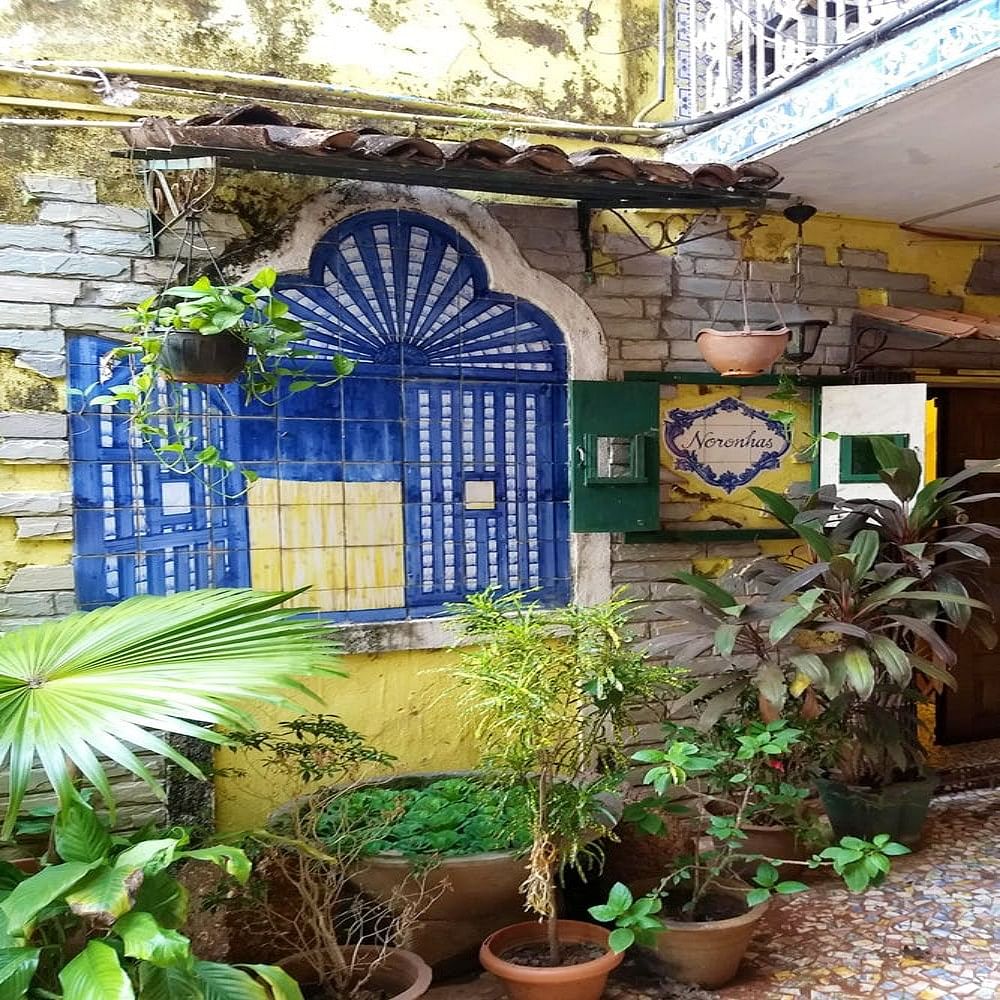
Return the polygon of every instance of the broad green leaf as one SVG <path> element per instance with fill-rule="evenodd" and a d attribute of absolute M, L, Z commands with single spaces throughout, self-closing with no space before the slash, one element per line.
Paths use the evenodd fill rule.
<path fill-rule="evenodd" d="M 103 865 L 75 886 L 65 898 L 73 912 L 105 926 L 109 925 L 131 909 L 144 877 L 142 868 Z"/>
<path fill-rule="evenodd" d="M 901 686 L 908 685 L 912 675 L 912 668 L 909 657 L 894 641 L 882 636 L 874 636 L 870 642 L 873 651 L 883 665 L 894 682 Z"/>
<path fill-rule="evenodd" d="M 630 908 L 633 902 L 633 895 L 627 886 L 622 883 L 618 882 L 611 888 L 608 898 L 608 905 L 618 913 L 624 913 Z"/>
<path fill-rule="evenodd" d="M 735 606 L 740 602 L 725 590 L 704 577 L 694 573 L 678 572 L 675 576 L 676 580 L 696 589 L 706 597 L 709 602 L 715 607 L 722 610 Z"/>
<path fill-rule="evenodd" d="M 255 288 L 262 289 L 272 289 L 277 279 L 277 274 L 274 269 L 269 267 L 261 270 L 255 277 L 251 279 L 251 283 Z"/>
<path fill-rule="evenodd" d="M 156 597 L 143 596 L 41 625 L 22 628 L 0 637 L 0 767 L 9 771 L 10 793 L 1 837 L 10 837 L 34 767 L 41 765 L 64 806 L 77 798 L 74 769 L 104 794 L 108 785 L 99 756 L 109 757 L 160 792 L 155 776 L 135 753 L 136 748 L 159 754 L 193 774 L 201 772 L 159 734 L 170 732 L 219 744 L 224 738 L 217 728 L 240 729 L 253 725 L 243 703 L 255 699 L 288 706 L 288 693 L 308 694 L 300 678 L 334 675 L 336 649 L 323 622 L 302 614 L 302 610 L 277 607 L 293 595 L 221 588 Z"/>
<path fill-rule="evenodd" d="M 764 862 L 758 865 L 754 878 L 754 880 L 759 886 L 767 888 L 773 887 L 779 881 L 779 873 L 776 867 L 772 864 Z"/>
<path fill-rule="evenodd" d="M 780 614 L 771 622 L 769 630 L 769 638 L 772 643 L 778 643 L 810 616 L 811 610 L 795 603 Z"/>
<path fill-rule="evenodd" d="M 795 506 L 784 497 L 772 491 L 759 487 L 750 487 L 750 492 L 759 499 L 767 511 L 784 524 L 790 526 L 799 512 Z"/>
<path fill-rule="evenodd" d="M 751 908 L 767 901 L 770 897 L 771 893 L 768 888 L 759 887 L 749 890 L 746 895 L 747 906 Z"/>
<path fill-rule="evenodd" d="M 785 880 L 777 883 L 774 887 L 774 891 L 780 894 L 786 895 L 800 893 L 808 890 L 808 886 L 802 882 L 791 880 Z"/>
<path fill-rule="evenodd" d="M 826 664 L 818 655 L 810 653 L 793 655 L 789 660 L 797 671 L 804 675 L 815 684 L 823 686 L 829 682 L 829 672 Z"/>
<path fill-rule="evenodd" d="M 118 955 L 109 945 L 97 940 L 91 940 L 82 951 L 65 966 L 58 975 L 63 989 L 63 1000 L 135 1000 L 135 995 L 129 978 L 120 964 Z"/>
<path fill-rule="evenodd" d="M 606 904 L 599 904 L 589 908 L 588 912 L 593 918 L 599 922 L 607 923 L 612 922 L 617 918 L 619 911 Z"/>
<path fill-rule="evenodd" d="M 715 648 L 720 656 L 727 657 L 732 655 L 743 626 L 741 623 L 724 623 L 715 630 L 714 641 Z"/>
<path fill-rule="evenodd" d="M 869 610 L 882 605 L 897 597 L 920 581 L 914 577 L 900 577 L 873 591 L 861 604 L 862 609 Z"/>
<path fill-rule="evenodd" d="M 911 849 L 902 844 L 894 842 L 890 842 L 879 847 L 883 854 L 890 856 L 900 856 L 911 853 Z"/>
<path fill-rule="evenodd" d="M 270 1000 L 265 989 L 243 970 L 223 964 L 203 961 L 196 963 L 195 969 L 204 994 L 204 1000 Z"/>
<path fill-rule="evenodd" d="M 608 937 L 608 946 L 617 954 L 625 951 L 635 943 L 635 935 L 634 931 L 628 928 L 615 928 Z"/>
<path fill-rule="evenodd" d="M 165 967 L 194 968 L 190 940 L 175 930 L 162 928 L 151 914 L 134 910 L 119 918 L 112 929 L 122 940 L 125 955 L 149 962 L 156 966 Z"/>
<path fill-rule="evenodd" d="M 843 660 L 846 670 L 846 677 L 848 685 L 863 699 L 869 698 L 874 690 L 875 678 L 873 666 L 867 653 L 859 647 L 853 646 L 844 651 Z"/>
<path fill-rule="evenodd" d="M 174 878 L 164 871 L 146 876 L 136 898 L 136 909 L 150 913 L 162 927 L 176 929 L 182 926 L 187 916 L 188 902 L 188 891 Z"/>
<path fill-rule="evenodd" d="M 855 557 L 855 581 L 861 581 L 873 566 L 879 552 L 881 543 L 879 536 L 874 530 L 866 529 L 859 532 L 852 541 L 849 550 Z"/>
<path fill-rule="evenodd" d="M 199 981 L 193 970 L 174 968 L 162 968 L 144 963 L 140 967 L 140 1000 L 204 1000 L 204 995 Z"/>
<path fill-rule="evenodd" d="M 269 965 L 243 964 L 243 968 L 249 969 L 269 986 L 275 1000 L 304 1000 L 299 985 L 288 974 L 278 967 Z"/>
<path fill-rule="evenodd" d="M 180 852 L 177 857 L 182 858 L 210 862 L 224 869 L 226 873 L 235 879 L 241 884 L 245 884 L 249 879 L 252 868 L 251 862 L 243 850 L 235 847 L 224 845 L 218 845 L 212 847 Z"/>
<path fill-rule="evenodd" d="M 56 816 L 54 827 L 56 853 L 65 862 L 93 862 L 103 860 L 111 849 L 111 837 L 106 825 L 91 807 L 82 801 L 67 803 Z"/>
<path fill-rule="evenodd" d="M 813 588 L 805 592 L 797 598 L 796 602 L 802 607 L 810 611 L 814 610 L 818 602 L 827 592 L 825 588 Z"/>
<path fill-rule="evenodd" d="M 0 904 L 0 910 L 6 919 L 8 930 L 13 934 L 21 934 L 40 911 L 54 901 L 64 897 L 73 887 L 90 873 L 100 862 L 71 862 L 47 867 L 19 884 Z"/>
<path fill-rule="evenodd" d="M 25 996 L 37 969 L 40 953 L 40 949 L 27 947 L 0 947 L 0 996 L 5 1000 L 20 1000 Z"/>
<path fill-rule="evenodd" d="M 849 889 L 854 892 L 860 892 L 865 890 L 871 881 L 871 877 L 862 862 L 855 862 L 845 867 L 841 874 L 841 876 Z"/>

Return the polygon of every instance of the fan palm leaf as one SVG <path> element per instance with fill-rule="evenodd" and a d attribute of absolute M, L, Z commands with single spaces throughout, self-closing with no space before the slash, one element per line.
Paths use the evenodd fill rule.
<path fill-rule="evenodd" d="M 112 606 L 0 635 L 0 767 L 9 766 L 8 809 L 0 835 L 9 838 L 37 761 L 63 804 L 74 798 L 76 777 L 82 774 L 113 809 L 113 796 L 100 758 L 111 759 L 162 794 L 161 786 L 135 751 L 158 753 L 198 777 L 202 772 L 161 735 L 173 733 L 219 744 L 225 739 L 214 727 L 239 730 L 253 728 L 254 720 L 240 703 L 253 699 L 289 706 L 288 693 L 312 696 L 299 678 L 341 674 L 334 667 L 337 651 L 322 621 L 279 606 L 293 595 L 234 588 L 184 592 L 164 597 L 139 596 Z"/>

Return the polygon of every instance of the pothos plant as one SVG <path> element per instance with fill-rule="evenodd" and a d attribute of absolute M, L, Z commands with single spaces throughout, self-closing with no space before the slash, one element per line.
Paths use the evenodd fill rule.
<path fill-rule="evenodd" d="M 747 850 L 745 827 L 767 804 L 771 789 L 757 780 L 761 770 L 782 759 L 799 739 L 801 732 L 780 721 L 764 726 L 747 726 L 727 747 L 702 738 L 693 730 L 670 727 L 664 747 L 637 751 L 632 760 L 651 765 L 644 778 L 661 801 L 658 809 L 691 814 L 699 831 L 692 854 L 680 857 L 675 868 L 665 874 L 656 890 L 637 900 L 623 884 L 614 885 L 606 902 L 589 910 L 594 919 L 616 925 L 608 944 L 619 953 L 635 943 L 650 944 L 666 927 L 661 916 L 666 898 L 672 902 L 671 918 L 686 921 L 704 920 L 704 906 L 714 895 L 742 892 L 748 909 L 765 902 L 775 895 L 790 895 L 808 890 L 802 881 L 783 878 L 780 868 L 789 865 L 812 869 L 832 868 L 850 890 L 858 892 L 880 883 L 891 870 L 891 858 L 909 853 L 909 849 L 882 833 L 868 841 L 850 836 L 806 860 L 767 857 Z M 724 802 L 734 808 L 721 815 L 706 807 L 719 799 L 720 781 L 726 785 Z M 682 803 L 671 796 L 681 786 L 694 805 Z M 749 879 L 744 878 L 747 865 L 755 866 Z"/>
<path fill-rule="evenodd" d="M 844 722 L 840 773 L 849 784 L 880 786 L 920 764 L 920 750 L 906 723 L 905 707 L 944 685 L 956 685 L 950 670 L 957 656 L 938 629 L 972 630 L 990 647 L 997 642 L 990 607 L 973 595 L 979 573 L 990 557 L 978 541 L 985 535 L 1000 537 L 1000 527 L 972 522 L 965 507 L 994 494 L 964 495 L 959 484 L 983 470 L 973 469 L 920 486 L 922 469 L 915 453 L 878 436 L 870 441 L 894 500 L 850 500 L 828 487 L 797 501 L 760 488 L 750 488 L 766 510 L 798 536 L 799 544 L 786 559 L 760 559 L 730 578 L 717 581 L 686 573 L 677 574 L 697 595 L 694 603 L 672 602 L 669 613 L 678 627 L 652 643 L 653 650 L 683 663 L 695 657 L 715 673 L 686 696 L 701 706 L 703 725 L 712 725 L 736 705 L 749 685 L 756 687 L 764 719 L 777 717 L 791 701 L 809 718 L 828 712 Z"/>
<path fill-rule="evenodd" d="M 111 362 L 126 362 L 130 367 L 129 380 L 117 385 L 90 387 L 87 402 L 92 405 L 122 405 L 130 417 L 131 426 L 166 469 L 186 474 L 200 474 L 214 491 L 231 495 L 226 481 L 237 471 L 248 487 L 258 476 L 253 470 L 238 468 L 237 463 L 207 438 L 211 408 L 224 400 L 218 393 L 197 407 L 192 405 L 192 393 L 212 390 L 178 381 L 167 356 L 171 337 L 192 333 L 206 337 L 235 338 L 243 347 L 242 369 L 235 371 L 245 400 L 275 407 L 285 397 L 314 388 L 328 387 L 352 372 L 356 363 L 341 354 L 333 354 L 328 371 L 317 371 L 312 351 L 303 344 L 304 325 L 289 315 L 289 305 L 274 294 L 277 273 L 268 267 L 243 285 L 215 284 L 205 275 L 190 285 L 173 286 L 129 309 L 125 330 L 133 335 L 131 342 L 111 352 Z"/>

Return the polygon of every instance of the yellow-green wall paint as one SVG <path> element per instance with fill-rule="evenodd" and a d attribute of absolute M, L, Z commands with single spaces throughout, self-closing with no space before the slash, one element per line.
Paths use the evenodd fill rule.
<path fill-rule="evenodd" d="M 397 756 L 396 771 L 427 771 L 465 769 L 474 765 L 477 757 L 474 738 L 467 721 L 456 712 L 453 699 L 441 696 L 447 682 L 448 668 L 456 663 L 458 654 L 451 651 L 414 651 L 345 656 L 341 666 L 348 676 L 310 684 L 322 702 L 305 709 L 340 715 L 344 722 L 363 734 L 369 743 Z M 242 753 L 221 752 L 217 756 L 218 768 L 244 768 L 246 775 L 216 777 L 217 828 L 224 831 L 250 827 L 262 822 L 273 809 L 302 791 L 302 787 L 274 772 L 262 769 L 258 761 Z M 268 728 L 292 713 L 266 709 L 254 711 L 262 728 Z"/>

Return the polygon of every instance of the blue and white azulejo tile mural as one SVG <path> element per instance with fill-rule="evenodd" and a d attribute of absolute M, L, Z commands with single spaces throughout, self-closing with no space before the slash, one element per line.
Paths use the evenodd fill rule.
<path fill-rule="evenodd" d="M 276 288 L 308 330 L 309 364 L 328 372 L 331 355 L 342 353 L 357 361 L 355 373 L 336 385 L 289 395 L 272 408 L 244 402 L 238 386 L 184 389 L 201 436 L 260 477 L 243 497 L 224 498 L 206 490 L 197 478 L 171 474 L 129 433 L 126 417 L 107 407 L 86 409 L 72 417 L 73 482 L 77 508 L 76 576 L 81 603 L 89 608 L 139 593 L 162 593 L 202 586 L 311 587 L 299 600 L 339 619 L 373 620 L 438 614 L 446 603 L 495 583 L 505 589 L 537 588 L 540 600 L 556 605 L 569 599 L 566 350 L 562 334 L 548 314 L 528 301 L 490 289 L 486 267 L 474 247 L 447 224 L 418 212 L 362 211 L 333 227 L 314 245 L 307 274 L 282 274 Z M 102 359 L 114 345 L 104 338 L 83 335 L 71 342 L 71 384 L 80 390 L 99 380 Z"/>

